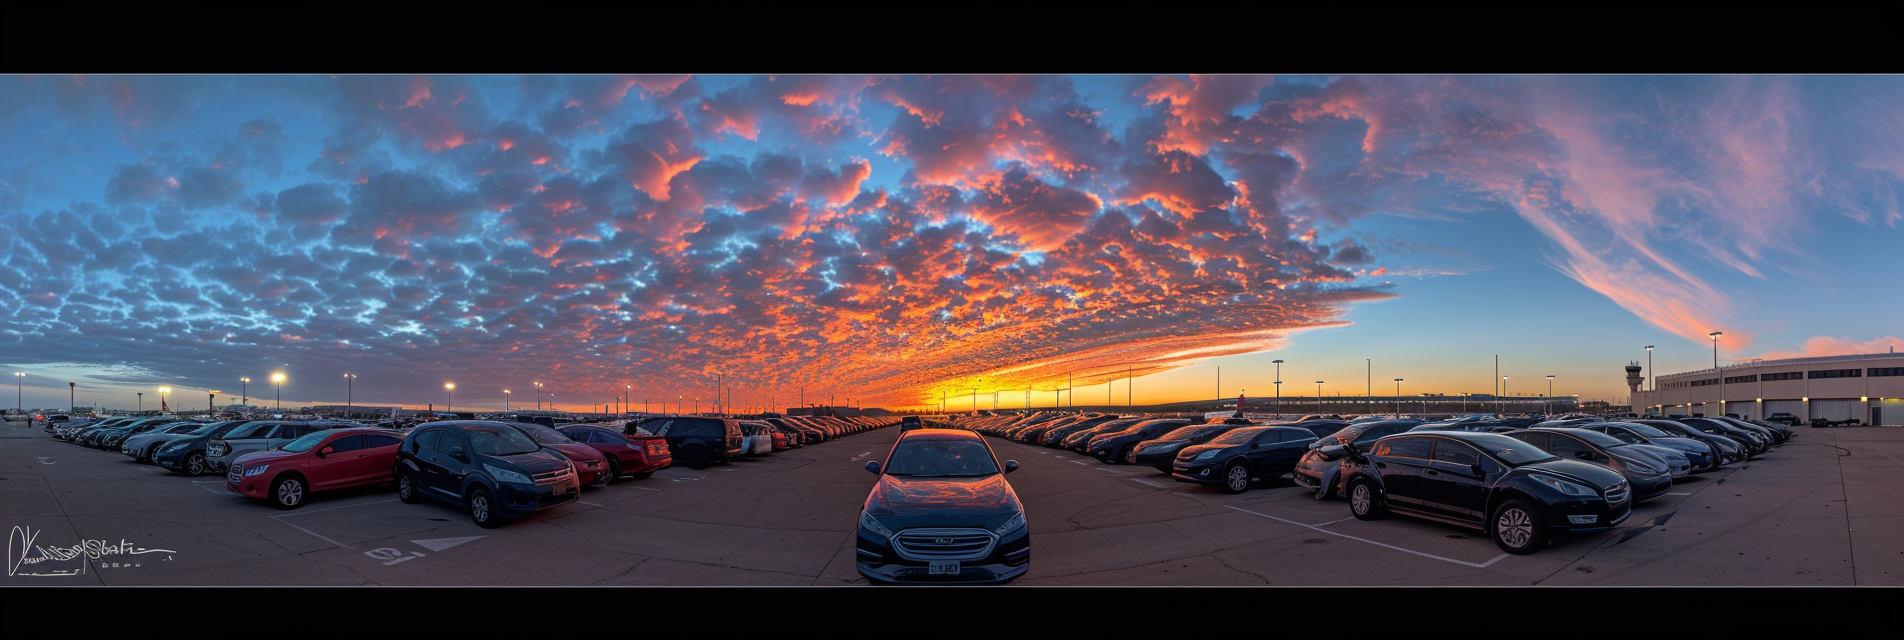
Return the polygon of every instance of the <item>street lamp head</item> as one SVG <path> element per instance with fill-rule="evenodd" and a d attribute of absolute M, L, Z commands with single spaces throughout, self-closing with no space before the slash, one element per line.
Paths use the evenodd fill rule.
<path fill-rule="evenodd" d="M 163 386 L 158 389 L 160 393 L 170 393 L 172 388 Z"/>
<path fill-rule="evenodd" d="M 1281 364 L 1285 362 L 1286 361 L 1279 359 L 1278 359 L 1271 361 L 1275 364 Z"/>
<path fill-rule="evenodd" d="M 15 372 L 13 375 L 16 377 L 24 377 L 26 374 L 23 372 Z"/>
<path fill-rule="evenodd" d="M 445 382 L 444 388 L 449 390 L 453 390 L 456 386 L 453 382 Z"/>
<path fill-rule="evenodd" d="M 1708 334 L 1708 337 L 1716 341 L 1719 336 L 1723 335 L 1723 332 L 1715 331 Z"/>
<path fill-rule="evenodd" d="M 251 381 L 250 378 L 246 377 L 241 377 L 241 382 L 245 383 L 249 383 Z"/>
<path fill-rule="evenodd" d="M 285 380 L 285 375 L 281 373 L 274 373 L 271 378 L 273 382 L 281 382 Z"/>
<path fill-rule="evenodd" d="M 1404 380 L 1401 378 L 1396 378 L 1392 381 L 1398 382 L 1402 382 Z"/>
<path fill-rule="evenodd" d="M 1553 375 L 1547 375 L 1546 378 L 1550 380 L 1555 379 L 1555 376 Z"/>
<path fill-rule="evenodd" d="M 1648 345 L 1644 348 L 1649 351 L 1653 350 L 1656 347 L 1653 345 Z"/>

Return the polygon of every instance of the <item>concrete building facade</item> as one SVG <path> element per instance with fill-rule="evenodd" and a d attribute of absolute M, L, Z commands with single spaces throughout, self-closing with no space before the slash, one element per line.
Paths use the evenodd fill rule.
<path fill-rule="evenodd" d="M 1776 413 L 1788 413 L 1806 420 L 1856 421 L 1868 425 L 1904 426 L 1904 354 L 1883 353 L 1774 360 L 1755 360 L 1709 369 L 1661 375 L 1652 379 L 1651 389 L 1635 388 L 1629 377 L 1633 411 L 1668 415 L 1712 415 L 1733 414 L 1757 419 Z"/>

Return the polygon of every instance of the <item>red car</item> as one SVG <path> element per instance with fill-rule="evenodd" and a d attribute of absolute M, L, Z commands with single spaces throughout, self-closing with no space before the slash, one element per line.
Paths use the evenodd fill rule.
<path fill-rule="evenodd" d="M 552 428 L 536 424 L 516 422 L 503 423 L 520 431 L 543 447 L 557 452 L 568 458 L 573 462 L 577 472 L 577 482 L 582 485 L 604 484 L 612 479 L 606 457 L 587 444 L 577 442 Z"/>
<path fill-rule="evenodd" d="M 360 486 L 392 483 L 398 450 L 403 440 L 402 434 L 387 429 L 364 427 L 319 430 L 298 438 L 277 449 L 246 454 L 232 460 L 227 475 L 227 489 L 245 496 L 269 500 L 280 509 L 294 509 L 302 505 L 310 493 Z"/>
<path fill-rule="evenodd" d="M 606 458 L 608 467 L 605 484 L 621 477 L 646 478 L 658 470 L 670 466 L 672 462 L 672 455 L 664 436 L 625 435 L 611 428 L 578 425 L 559 429 L 560 433 L 595 450 Z"/>

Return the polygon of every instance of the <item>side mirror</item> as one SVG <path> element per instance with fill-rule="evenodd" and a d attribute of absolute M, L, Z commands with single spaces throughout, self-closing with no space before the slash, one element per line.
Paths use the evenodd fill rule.
<path fill-rule="evenodd" d="M 1349 455 L 1351 449 L 1349 445 L 1341 444 L 1322 447 L 1316 450 L 1323 461 L 1332 461 L 1340 459 Z"/>
<path fill-rule="evenodd" d="M 881 464 L 877 461 L 869 461 L 865 467 L 867 471 L 875 475 L 879 475 L 881 472 Z"/>
<path fill-rule="evenodd" d="M 317 452 L 316 456 L 321 458 L 326 457 L 334 452 L 334 447 L 326 446 Z"/>
<path fill-rule="evenodd" d="M 1007 460 L 1004 464 L 1004 469 L 1005 473 L 1010 473 L 1016 471 L 1019 467 L 1017 460 Z"/>
<path fill-rule="evenodd" d="M 447 454 L 456 460 L 467 463 L 471 461 L 465 450 L 458 448 L 451 451 Z"/>

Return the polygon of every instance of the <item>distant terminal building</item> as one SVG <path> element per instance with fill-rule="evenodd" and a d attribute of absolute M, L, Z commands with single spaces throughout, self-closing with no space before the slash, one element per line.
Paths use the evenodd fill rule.
<path fill-rule="evenodd" d="M 1884 353 L 1770 360 L 1753 360 L 1721 367 L 1656 376 L 1650 388 L 1632 391 L 1632 405 L 1634 412 L 1683 416 L 1732 414 L 1748 418 L 1762 418 L 1778 413 L 1792 414 L 1802 420 L 1843 422 L 1854 420 L 1867 425 L 1904 426 L 1904 354 Z"/>
<path fill-rule="evenodd" d="M 826 416 L 849 417 L 858 417 L 864 415 L 859 409 L 848 406 L 826 406 L 817 405 L 806 407 L 794 407 L 786 409 L 785 414 L 791 416 Z"/>

